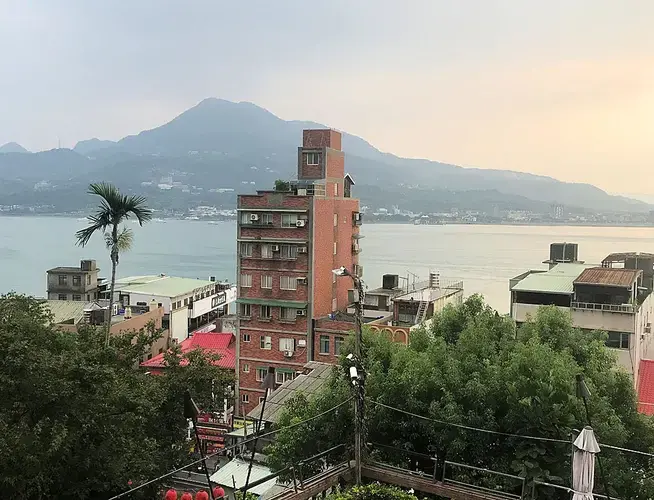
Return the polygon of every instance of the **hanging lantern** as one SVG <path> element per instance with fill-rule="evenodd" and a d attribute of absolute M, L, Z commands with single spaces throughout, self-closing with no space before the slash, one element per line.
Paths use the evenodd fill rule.
<path fill-rule="evenodd" d="M 209 500 L 209 494 L 205 491 L 201 490 L 196 493 L 195 500 Z"/>
<path fill-rule="evenodd" d="M 187 492 L 186 492 L 181 496 L 181 500 L 193 500 L 193 497 L 191 493 Z"/>
<path fill-rule="evenodd" d="M 176 500 L 178 499 L 178 495 L 176 490 L 172 489 L 169 489 L 166 493 L 164 499 L 167 500 Z"/>
<path fill-rule="evenodd" d="M 219 486 L 218 486 L 213 489 L 213 495 L 215 499 L 225 498 L 225 492 L 223 488 Z"/>

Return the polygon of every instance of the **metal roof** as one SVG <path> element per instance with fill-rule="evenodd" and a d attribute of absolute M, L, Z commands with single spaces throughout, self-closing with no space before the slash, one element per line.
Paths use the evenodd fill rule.
<path fill-rule="evenodd" d="M 47 307 L 54 316 L 54 323 L 58 324 L 72 321 L 72 324 L 77 324 L 84 318 L 84 310 L 90 305 L 88 302 L 63 300 L 49 300 L 45 301 L 45 307 Z"/>
<path fill-rule="evenodd" d="M 320 362 L 312 361 L 303 366 L 306 373 L 296 376 L 294 380 L 290 381 L 284 383 L 270 395 L 267 401 L 263 417 L 263 421 L 276 423 L 279 418 L 287 400 L 299 392 L 309 396 L 313 395 L 320 391 L 331 375 L 334 365 Z M 261 405 L 259 405 L 247 414 L 249 418 L 260 419 Z"/>
<path fill-rule="evenodd" d="M 238 489 L 244 487 L 247 478 L 249 463 L 239 458 L 235 458 L 226 464 L 211 476 L 211 481 L 225 487 L 232 489 Z M 271 474 L 271 470 L 268 467 L 253 461 L 250 477 L 250 484 Z M 262 495 L 272 488 L 276 483 L 276 477 L 261 484 L 248 489 L 247 491 L 259 496 Z"/>
<path fill-rule="evenodd" d="M 534 272 L 528 275 L 516 284 L 511 290 L 515 291 L 571 295 L 573 294 L 573 285 L 575 280 L 583 271 L 591 266 L 590 265 L 575 263 L 560 263 L 545 272 Z"/>
<path fill-rule="evenodd" d="M 619 287 L 627 288 L 632 286 L 637 279 L 643 272 L 642 270 L 626 269 L 618 268 L 593 267 L 585 270 L 575 279 L 574 284 L 595 285 Z"/>
<path fill-rule="evenodd" d="M 156 275 L 154 276 L 138 276 L 123 278 L 116 281 L 116 290 L 125 293 L 132 293 L 173 298 L 182 295 L 189 294 L 200 288 L 218 284 L 212 281 L 189 278 L 185 278 L 162 275 Z"/>
<path fill-rule="evenodd" d="M 633 258 L 641 258 L 646 260 L 650 259 L 654 259 L 654 254 L 650 253 L 636 252 L 623 252 L 621 253 L 612 253 L 605 257 L 602 262 L 610 263 L 615 262 L 621 262 Z"/>

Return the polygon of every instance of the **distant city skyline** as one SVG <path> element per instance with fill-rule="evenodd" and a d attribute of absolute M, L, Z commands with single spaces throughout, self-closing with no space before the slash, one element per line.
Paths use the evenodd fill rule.
<path fill-rule="evenodd" d="M 380 149 L 400 156 L 420 157 L 471 167 L 505 169 L 548 175 L 564 181 L 591 183 L 609 192 L 654 195 L 654 180 L 649 174 L 654 153 L 654 43 L 649 22 L 654 18 L 654 2 L 643 0 L 605 0 L 543 1 L 529 0 L 465 1 L 414 0 L 408 4 L 389 0 L 334 1 L 322 4 L 293 0 L 275 4 L 261 0 L 238 2 L 195 0 L 188 5 L 169 0 L 136 0 L 127 4 L 98 4 L 76 0 L 45 3 L 0 0 L 0 59 L 5 70 L 0 85 L 0 144 L 14 141 L 31 150 L 71 147 L 78 141 L 94 137 L 113 140 L 161 125 L 208 96 L 256 103 L 284 119 L 313 120 L 362 137 Z"/>

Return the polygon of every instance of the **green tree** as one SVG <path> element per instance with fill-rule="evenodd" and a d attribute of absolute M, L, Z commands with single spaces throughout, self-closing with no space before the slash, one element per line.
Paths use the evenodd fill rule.
<path fill-rule="evenodd" d="M 576 397 L 575 376 L 583 372 L 592 395 L 590 405 L 595 431 L 601 443 L 647 451 L 654 450 L 654 430 L 651 419 L 637 413 L 635 394 L 630 376 L 616 366 L 615 355 L 604 346 L 605 334 L 601 332 L 584 332 L 572 327 L 569 317 L 553 307 L 541 308 L 535 319 L 518 328 L 510 318 L 499 315 L 475 295 L 457 307 L 448 307 L 436 316 L 429 327 L 412 332 L 409 346 L 393 343 L 384 336 L 364 331 L 364 363 L 368 373 L 366 384 L 366 423 L 371 457 L 401 466 L 433 471 L 433 456 L 441 468 L 445 460 L 518 475 L 527 479 L 564 485 L 569 483 L 572 432 L 587 424 L 582 402 Z M 346 421 L 338 422 L 342 416 L 326 415 L 304 426 L 280 432 L 279 437 L 268 449 L 270 464 L 276 471 L 337 444 L 351 442 L 351 412 Z M 654 498 L 650 477 L 654 471 L 645 457 L 613 451 L 607 448 L 601 452 L 613 496 L 637 499 Z M 351 395 L 351 385 L 345 373 L 346 360 L 342 359 L 343 369 L 336 371 L 330 385 L 313 400 L 291 403 L 282 416 L 280 427 L 317 414 Z M 448 476 L 514 491 L 516 482 L 449 467 Z M 562 443 L 512 437 L 506 434 L 540 436 L 566 441 Z M 604 491 L 596 471 L 596 492 Z M 378 403 L 405 410 L 401 414 Z M 553 493 L 541 489 L 538 499 Z M 493 432 L 480 432 L 468 428 L 479 428 Z M 429 417 L 423 420 L 407 413 Z M 331 464 L 344 458 L 332 457 Z M 352 351 L 348 343 L 343 354 Z"/>
<path fill-rule="evenodd" d="M 105 498 L 127 490 L 129 481 L 135 486 L 185 463 L 189 459 L 183 414 L 183 389 L 190 388 L 195 399 L 209 405 L 207 401 L 227 395 L 231 377 L 198 352 L 171 355 L 171 366 L 162 376 L 153 376 L 133 368 L 160 333 L 153 327 L 112 337 L 110 345 L 106 347 L 103 330 L 85 326 L 77 332 L 64 331 L 52 324 L 52 317 L 41 301 L 20 295 L 9 295 L 0 297 L 0 392 L 0 487 L 5 498 L 37 499 L 44 498 L 76 499 Z M 154 498 L 156 485 L 134 494 L 131 498 Z"/>
<path fill-rule="evenodd" d="M 90 184 L 88 193 L 100 197 L 100 203 L 95 213 L 88 216 L 89 226 L 76 232 L 77 244 L 83 247 L 87 245 L 93 235 L 102 232 L 107 248 L 110 252 L 110 257 L 112 266 L 108 315 L 111 315 L 114 297 L 116 273 L 120 253 L 130 249 L 133 241 L 133 233 L 131 229 L 121 226 L 133 216 L 141 226 L 152 219 L 152 212 L 146 205 L 146 197 L 134 195 L 130 196 L 121 194 L 119 190 L 114 185 L 102 182 Z M 106 336 L 105 343 L 109 344 L 111 322 L 107 321 L 105 326 Z"/>
<path fill-rule="evenodd" d="M 327 497 L 328 500 L 417 500 L 416 496 L 410 493 L 395 487 L 384 485 L 378 483 L 368 484 L 369 485 L 355 486 L 342 492 L 332 494 Z"/>

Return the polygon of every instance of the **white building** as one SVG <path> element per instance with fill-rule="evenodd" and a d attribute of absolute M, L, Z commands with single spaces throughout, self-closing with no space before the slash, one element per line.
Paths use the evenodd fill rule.
<path fill-rule="evenodd" d="M 230 304 L 236 302 L 236 286 L 223 282 L 166 276 L 162 274 L 151 276 L 135 276 L 123 278 L 116 280 L 116 293 L 114 299 L 120 306 L 148 304 L 153 300 L 160 304 L 164 310 L 164 328 L 170 328 L 170 336 L 180 342 L 189 337 L 189 333 L 196 331 L 210 331 L 216 319 L 228 313 Z"/>
<path fill-rule="evenodd" d="M 654 300 L 651 293 L 652 258 L 643 258 L 637 263 L 630 259 L 613 260 L 616 254 L 612 254 L 603 261 L 601 266 L 594 266 L 577 262 L 552 263 L 550 270 L 536 270 L 528 271 L 510 280 L 511 302 L 510 315 L 519 324 L 535 316 L 539 307 L 545 305 L 553 305 L 570 315 L 573 326 L 587 330 L 602 330 L 608 333 L 606 345 L 617 353 L 620 365 L 633 375 L 635 386 L 638 382 L 641 360 L 654 357 L 651 341 L 651 324 L 654 313 Z M 620 262 L 627 267 L 610 267 L 616 262 Z M 633 256 L 640 254 L 620 254 Z"/>

